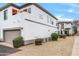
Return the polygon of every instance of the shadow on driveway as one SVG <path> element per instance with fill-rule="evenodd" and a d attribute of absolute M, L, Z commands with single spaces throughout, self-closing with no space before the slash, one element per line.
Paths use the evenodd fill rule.
<path fill-rule="evenodd" d="M 19 49 L 13 48 L 6 46 L 0 45 L 0 56 L 6 56 L 15 52 L 20 51 Z"/>

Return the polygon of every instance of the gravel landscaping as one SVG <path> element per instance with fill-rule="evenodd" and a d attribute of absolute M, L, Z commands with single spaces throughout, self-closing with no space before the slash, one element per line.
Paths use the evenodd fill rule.
<path fill-rule="evenodd" d="M 58 41 L 54 41 L 43 43 L 43 45 L 37 46 L 36 46 L 33 44 L 24 46 L 18 49 L 22 50 L 15 53 L 9 55 L 12 56 L 70 56 L 72 54 L 72 50 L 74 42 L 74 37 L 68 37 L 65 39 L 59 38 Z"/>
<path fill-rule="evenodd" d="M 0 56 L 5 56 L 13 53 L 19 51 L 18 49 L 13 48 L 6 46 L 0 45 Z"/>

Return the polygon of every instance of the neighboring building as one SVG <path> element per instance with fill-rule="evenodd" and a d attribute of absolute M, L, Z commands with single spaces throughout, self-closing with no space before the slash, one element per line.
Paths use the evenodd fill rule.
<path fill-rule="evenodd" d="M 62 21 L 58 22 L 58 28 L 59 30 L 58 31 L 60 35 L 63 34 L 68 35 L 72 35 L 73 33 L 73 29 L 72 22 L 68 21 L 63 21 L 61 22 Z"/>
<path fill-rule="evenodd" d="M 77 32 L 79 33 L 79 20 L 74 20 L 73 23 L 73 27 L 77 28 Z"/>
<path fill-rule="evenodd" d="M 25 44 L 33 43 L 32 42 L 33 40 L 37 38 L 46 38 L 51 36 L 51 33 L 56 32 L 57 32 L 57 28 L 56 24 L 58 19 L 43 8 L 37 4 L 33 3 L 28 3 L 21 6 L 18 6 L 14 4 L 10 3 L 0 9 L 0 40 L 5 42 L 8 43 L 12 44 L 13 39 L 17 37 L 18 36 L 22 36 L 24 39 Z"/>

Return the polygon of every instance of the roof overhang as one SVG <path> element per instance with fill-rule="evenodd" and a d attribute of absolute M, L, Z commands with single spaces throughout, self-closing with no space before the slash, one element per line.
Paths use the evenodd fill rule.
<path fill-rule="evenodd" d="M 1 11 L 11 6 L 12 6 L 18 9 L 21 9 L 30 5 L 34 5 L 43 11 L 51 16 L 57 20 L 58 20 L 55 16 L 50 13 L 42 7 L 36 3 L 27 3 L 21 6 L 17 6 L 17 5 L 12 3 L 8 3 L 7 5 L 2 7 L 1 9 L 0 7 L 0 11 Z"/>

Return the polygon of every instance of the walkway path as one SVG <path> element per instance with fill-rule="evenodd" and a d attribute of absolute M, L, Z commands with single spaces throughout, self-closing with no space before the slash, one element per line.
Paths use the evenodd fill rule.
<path fill-rule="evenodd" d="M 73 44 L 72 56 L 79 56 L 79 36 L 76 36 L 75 39 L 74 46 Z"/>
<path fill-rule="evenodd" d="M 35 46 L 34 44 L 28 45 L 18 48 L 18 49 L 22 50 L 15 53 L 8 55 L 11 56 L 71 56 L 72 52 L 73 45 L 74 41 L 74 37 L 66 37 L 66 39 L 60 38 L 59 37 L 58 41 L 52 41 L 44 43 L 43 44 L 39 46 Z"/>
<path fill-rule="evenodd" d="M 1 42 L 0 41 L 0 45 L 11 47 L 13 48 L 13 45 L 7 44 L 9 43 Z"/>

